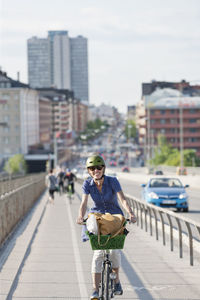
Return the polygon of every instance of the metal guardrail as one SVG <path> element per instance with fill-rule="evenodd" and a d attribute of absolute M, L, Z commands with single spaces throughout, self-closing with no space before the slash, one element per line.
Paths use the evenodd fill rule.
<path fill-rule="evenodd" d="M 20 176 L 16 178 L 12 178 L 5 180 L 0 181 L 0 197 L 5 194 L 17 189 L 18 188 L 27 184 L 33 183 L 38 177 L 39 176 L 40 178 L 40 175 L 44 176 L 43 173 L 38 173 L 34 174 L 30 174 L 25 176 Z"/>
<path fill-rule="evenodd" d="M 12 190 L 0 196 L 0 247 L 5 242 L 19 223 L 36 202 L 41 194 L 45 189 L 45 173 L 36 174 L 31 176 L 27 176 L 27 180 L 21 178 L 22 182 L 14 189 L 12 184 Z"/>
<path fill-rule="evenodd" d="M 155 236 L 157 241 L 159 238 L 159 229 L 161 233 L 163 245 L 166 245 L 166 231 L 168 228 L 169 234 L 170 250 L 173 251 L 174 250 L 175 236 L 176 234 L 176 241 L 178 238 L 179 257 L 182 258 L 183 256 L 183 242 L 186 243 L 187 249 L 189 249 L 190 265 L 194 265 L 194 248 L 197 248 L 199 257 L 200 259 L 200 223 L 192 220 L 188 218 L 181 216 L 177 216 L 177 214 L 164 208 L 158 207 L 144 202 L 132 196 L 125 194 L 126 198 L 133 210 L 137 218 L 137 225 L 141 227 L 141 229 L 145 229 L 146 232 L 149 231 L 151 236 L 155 230 Z"/>

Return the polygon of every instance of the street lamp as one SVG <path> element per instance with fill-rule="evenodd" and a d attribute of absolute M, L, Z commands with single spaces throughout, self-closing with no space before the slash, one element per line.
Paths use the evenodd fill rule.
<path fill-rule="evenodd" d="M 56 156 L 58 156 L 57 149 L 57 141 L 56 132 L 54 132 L 54 168 L 58 167 L 57 166 L 58 157 Z"/>
<path fill-rule="evenodd" d="M 184 152 L 183 137 L 183 105 L 181 101 L 179 104 L 179 121 L 180 125 L 179 123 L 180 138 L 179 136 L 180 140 L 180 172 L 182 172 L 184 165 L 184 154 L 183 150 Z"/>
<path fill-rule="evenodd" d="M 131 134 L 131 130 L 133 126 L 132 124 L 128 124 L 128 140 L 129 144 L 128 149 L 128 166 L 131 167 L 131 163 L 130 152 L 130 142 Z"/>

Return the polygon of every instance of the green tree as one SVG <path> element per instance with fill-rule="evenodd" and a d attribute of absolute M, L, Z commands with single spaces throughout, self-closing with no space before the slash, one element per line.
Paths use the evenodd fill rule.
<path fill-rule="evenodd" d="M 157 165 L 180 166 L 180 152 L 177 148 L 173 148 L 171 145 L 167 143 L 167 140 L 165 136 L 159 134 L 158 139 L 158 145 L 156 149 L 154 154 L 154 158 L 151 161 L 152 164 Z M 200 160 L 196 155 L 196 151 L 193 149 L 185 149 L 183 153 L 184 159 L 184 166 L 196 166 L 200 165 Z"/>
<path fill-rule="evenodd" d="M 102 120 L 98 118 L 93 121 L 88 121 L 86 129 L 82 132 L 81 132 L 78 138 L 79 140 L 80 138 L 83 142 L 87 142 L 87 141 L 92 139 L 96 136 L 101 132 L 106 131 L 109 126 L 107 122 Z"/>
<path fill-rule="evenodd" d="M 152 164 L 156 165 L 160 165 L 165 163 L 165 162 L 174 151 L 174 149 L 171 145 L 167 143 L 167 141 L 166 137 L 162 135 L 158 135 L 157 142 L 158 140 L 158 144 L 155 150 L 154 157 L 151 161 Z"/>
<path fill-rule="evenodd" d="M 185 149 L 184 152 L 184 166 L 199 166 L 200 164 L 200 158 L 197 157 L 196 152 L 194 149 Z"/>
<path fill-rule="evenodd" d="M 27 167 L 26 163 L 24 159 L 23 155 L 19 154 L 17 154 L 9 158 L 9 159 L 6 163 L 4 169 L 5 171 L 11 175 L 14 174 L 18 173 L 22 173 L 22 174 L 26 173 Z"/>
<path fill-rule="evenodd" d="M 106 121 L 102 121 L 101 119 L 97 118 L 93 121 L 89 121 L 87 124 L 87 126 L 86 130 L 96 129 L 100 129 L 102 125 L 106 126 L 107 127 L 108 125 Z"/>

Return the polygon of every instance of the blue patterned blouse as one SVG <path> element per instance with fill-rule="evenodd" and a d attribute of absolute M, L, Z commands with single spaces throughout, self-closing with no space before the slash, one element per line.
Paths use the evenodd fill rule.
<path fill-rule="evenodd" d="M 101 193 L 98 189 L 92 177 L 85 180 L 82 187 L 83 193 L 84 194 L 90 195 L 94 203 L 94 205 L 90 210 L 90 212 L 111 213 L 112 214 L 120 214 L 124 215 L 118 203 L 117 195 L 116 193 L 122 190 L 119 182 L 116 177 L 106 176 L 105 174 Z"/>

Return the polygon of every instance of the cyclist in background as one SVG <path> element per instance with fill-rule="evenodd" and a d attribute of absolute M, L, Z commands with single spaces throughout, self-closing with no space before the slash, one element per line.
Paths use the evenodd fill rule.
<path fill-rule="evenodd" d="M 119 205 L 117 198 L 119 199 L 122 205 L 129 215 L 130 222 L 136 222 L 135 216 L 124 195 L 119 182 L 116 177 L 107 176 L 103 173 L 105 173 L 105 164 L 104 160 L 101 156 L 97 155 L 92 155 L 87 160 L 86 165 L 88 172 L 91 177 L 84 181 L 82 188 L 83 191 L 82 200 L 79 210 L 79 214 L 77 219 L 77 223 L 80 224 L 83 222 L 87 207 L 87 204 L 89 196 L 90 195 L 95 205 L 91 208 L 90 212 L 108 213 L 115 214 L 124 214 Z M 103 250 L 94 250 L 94 252 L 91 271 L 92 271 L 93 289 L 92 294 L 90 299 L 98 299 L 99 295 L 99 285 L 101 280 L 101 276 L 103 256 Z M 120 251 L 116 249 L 117 250 L 111 250 L 111 258 L 113 266 L 113 269 L 116 274 L 115 289 L 114 293 L 117 295 L 123 295 L 123 290 L 119 278 L 119 270 L 121 258 Z"/>
<path fill-rule="evenodd" d="M 64 177 L 65 186 L 66 186 L 68 192 L 69 190 L 69 185 L 71 185 L 71 190 L 73 195 L 75 193 L 74 182 L 76 179 L 76 175 L 75 177 L 74 173 L 72 173 L 70 169 L 67 169 L 66 173 Z"/>

